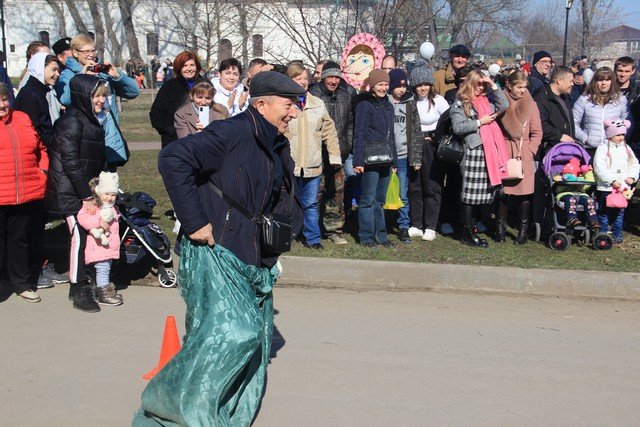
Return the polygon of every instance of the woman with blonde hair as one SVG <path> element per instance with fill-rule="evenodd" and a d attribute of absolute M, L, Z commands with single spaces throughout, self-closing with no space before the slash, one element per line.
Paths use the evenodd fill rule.
<path fill-rule="evenodd" d="M 592 79 L 587 86 L 585 92 L 576 102 L 573 107 L 573 115 L 576 139 L 585 145 L 589 154 L 593 155 L 597 147 L 607 142 L 604 127 L 604 120 L 625 120 L 628 115 L 628 103 L 626 97 L 622 95 L 616 80 L 615 73 L 608 67 L 602 67 L 597 69 Z"/>
<path fill-rule="evenodd" d="M 488 247 L 487 241 L 478 237 L 475 219 L 479 208 L 489 206 L 494 200 L 496 192 L 502 185 L 502 179 L 506 173 L 506 162 L 508 158 L 505 141 L 499 126 L 495 121 L 498 115 L 505 111 L 509 104 L 506 97 L 494 82 L 479 71 L 471 70 L 457 92 L 457 100 L 451 107 L 450 116 L 453 133 L 464 139 L 464 155 L 460 165 L 462 176 L 462 187 L 461 194 L 463 233 L 461 242 L 475 247 Z M 491 93 L 491 100 L 486 96 Z"/>

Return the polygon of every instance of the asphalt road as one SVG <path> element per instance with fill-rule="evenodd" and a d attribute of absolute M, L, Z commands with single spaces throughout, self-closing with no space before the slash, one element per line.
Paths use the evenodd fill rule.
<path fill-rule="evenodd" d="M 281 288 L 276 290 L 276 352 L 270 367 L 267 393 L 256 426 L 299 426 L 548 425 L 638 425 L 640 418 L 640 302 L 584 301 L 553 298 L 512 297 L 418 292 L 356 292 L 340 290 Z M 33 305 L 13 297 L 0 304 L 0 426 L 126 426 L 139 404 L 139 396 L 146 383 L 140 377 L 157 363 L 165 315 L 176 315 L 181 333 L 184 307 L 175 289 L 136 287 L 123 291 L 125 305 L 89 315 L 72 309 L 66 298 L 66 286 L 40 292 L 44 302 Z"/>

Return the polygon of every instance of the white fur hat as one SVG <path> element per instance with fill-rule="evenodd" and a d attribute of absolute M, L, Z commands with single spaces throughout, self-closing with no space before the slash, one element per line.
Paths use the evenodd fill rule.
<path fill-rule="evenodd" d="M 117 173 L 105 172 L 101 172 L 99 178 L 99 182 L 95 190 L 96 194 L 113 193 L 118 194 L 119 188 L 119 177 Z"/>

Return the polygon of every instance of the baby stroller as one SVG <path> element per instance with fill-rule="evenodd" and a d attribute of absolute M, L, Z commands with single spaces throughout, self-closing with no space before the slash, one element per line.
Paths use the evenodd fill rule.
<path fill-rule="evenodd" d="M 608 234 L 599 232 L 592 236 L 589 227 L 582 225 L 568 227 L 559 221 L 558 216 L 563 217 L 565 209 L 564 202 L 557 198 L 555 194 L 558 186 L 569 187 L 575 187 L 576 192 L 583 192 L 588 194 L 593 198 L 597 182 L 591 181 L 554 181 L 554 176 L 561 175 L 565 164 L 572 158 L 577 158 L 581 165 L 588 165 L 591 160 L 590 155 L 578 144 L 567 142 L 561 142 L 551 148 L 544 158 L 542 166 L 543 171 L 549 182 L 550 190 L 549 202 L 544 216 L 551 215 L 552 223 L 552 232 L 549 238 L 549 246 L 555 251 L 564 251 L 570 246 L 574 237 L 582 239 L 585 244 L 591 243 L 594 250 L 608 250 L 613 246 L 613 240 Z M 536 223 L 536 240 L 540 239 L 539 227 Z M 579 204 L 577 208 L 577 212 L 584 212 L 583 206 Z"/>
<path fill-rule="evenodd" d="M 150 220 L 156 202 L 149 194 L 142 192 L 137 192 L 132 194 L 122 193 L 118 195 L 117 202 L 120 212 L 121 247 L 127 264 L 136 264 L 149 255 L 156 260 L 158 282 L 161 287 L 168 288 L 175 286 L 177 282 L 177 277 L 172 267 L 171 245 L 169 239 L 160 227 Z"/>

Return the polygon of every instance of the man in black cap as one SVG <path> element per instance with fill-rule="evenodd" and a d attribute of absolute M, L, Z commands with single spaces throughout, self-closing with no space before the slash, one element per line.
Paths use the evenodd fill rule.
<path fill-rule="evenodd" d="M 455 79 L 457 71 L 466 66 L 471 55 L 470 50 L 464 45 L 460 44 L 454 46 L 449 49 L 449 55 L 450 61 L 446 68 L 438 70 L 434 74 L 434 90 L 440 95 L 444 96 L 448 90 L 456 88 Z"/>
<path fill-rule="evenodd" d="M 206 419 L 212 425 L 249 425 L 255 417 L 263 394 L 273 329 L 273 301 L 271 289 L 279 275 L 278 255 L 261 240 L 261 225 L 256 217 L 279 214 L 291 217 L 293 235 L 298 234 L 302 224 L 302 209 L 292 193 L 295 179 L 288 141 L 284 135 L 290 121 L 297 116 L 297 105 L 305 94 L 304 89 L 288 77 L 274 71 L 265 71 L 254 76 L 251 83 L 249 107 L 243 112 L 227 120 L 213 122 L 200 132 L 178 140 L 161 150 L 158 161 L 159 169 L 185 235 L 181 243 L 180 288 L 187 307 L 187 329 L 182 349 L 151 381 L 142 396 L 142 406 L 133 422 L 134 426 L 147 425 L 151 420 L 159 424 L 195 425 Z"/>
<path fill-rule="evenodd" d="M 532 62 L 533 68 L 528 78 L 529 82 L 528 89 L 533 97 L 540 89 L 545 87 L 550 83 L 549 76 L 552 65 L 552 57 L 547 51 L 539 51 L 534 53 Z"/>
<path fill-rule="evenodd" d="M 585 92 L 586 86 L 584 79 L 584 68 L 578 68 L 578 70 L 573 73 L 573 86 L 571 90 L 570 98 L 569 99 L 570 103 L 570 107 L 573 108 L 573 106 L 580 96 Z"/>
<path fill-rule="evenodd" d="M 72 38 L 66 37 L 60 39 L 53 44 L 52 49 L 54 53 L 57 57 L 59 62 L 61 63 L 63 67 L 66 67 L 66 63 L 67 59 L 73 55 L 72 49 L 70 43 Z"/>

